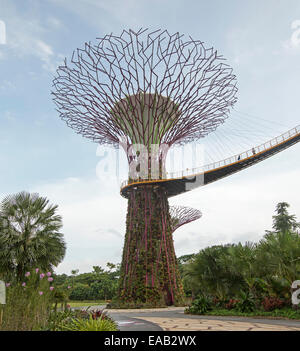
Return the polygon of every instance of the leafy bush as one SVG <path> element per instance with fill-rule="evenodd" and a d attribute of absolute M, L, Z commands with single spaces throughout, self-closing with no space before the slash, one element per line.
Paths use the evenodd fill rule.
<path fill-rule="evenodd" d="M 217 308 L 225 308 L 226 304 L 228 303 L 228 299 L 224 298 L 223 299 L 215 297 L 212 300 L 213 305 Z"/>
<path fill-rule="evenodd" d="M 234 309 L 237 305 L 239 302 L 239 300 L 234 299 L 230 299 L 228 303 L 225 304 L 225 308 L 229 310 Z"/>
<path fill-rule="evenodd" d="M 265 311 L 272 311 L 276 309 L 280 309 L 280 308 L 284 307 L 284 301 L 278 298 L 274 297 L 265 297 L 262 302 L 262 306 Z"/>
<path fill-rule="evenodd" d="M 53 311 L 50 315 L 47 326 L 43 329 L 53 331 L 70 330 L 75 330 L 75 326 L 79 326 L 79 321 L 81 326 L 84 323 L 80 321 L 98 320 L 107 321 L 115 325 L 115 322 L 108 316 L 104 310 L 96 309 L 98 310 L 72 310 L 67 310 L 59 312 Z M 95 323 L 94 327 L 88 322 L 86 326 L 90 325 L 90 328 L 98 328 Z M 106 324 L 103 322 L 102 328 L 106 328 Z"/>
<path fill-rule="evenodd" d="M 78 300 L 80 301 L 85 300 L 89 300 L 92 294 L 92 290 L 91 289 L 88 285 L 80 284 L 78 283 L 72 290 L 70 294 L 70 300 Z"/>
<path fill-rule="evenodd" d="M 248 313 L 253 312 L 256 308 L 256 306 L 255 301 L 251 295 L 247 293 L 241 292 L 239 301 L 235 304 L 235 309 L 240 312 L 244 313 Z"/>
<path fill-rule="evenodd" d="M 212 304 L 211 300 L 204 296 L 200 296 L 192 302 L 191 306 L 185 309 L 185 313 L 194 314 L 204 314 L 210 310 L 212 309 Z"/>
<path fill-rule="evenodd" d="M 88 319 L 72 318 L 71 320 L 61 324 L 60 323 L 59 330 L 64 331 L 115 331 L 117 330 L 117 326 L 115 322 L 110 319 L 106 318 L 101 318 L 93 319 L 92 314 Z"/>
<path fill-rule="evenodd" d="M 43 330 L 52 331 L 59 331 L 60 329 L 60 325 L 66 323 L 70 322 L 72 319 L 78 317 L 78 312 L 82 312 L 80 311 L 73 311 L 69 309 L 67 310 L 61 311 L 59 312 L 53 311 L 50 313 L 47 325 L 43 328 Z"/>
<path fill-rule="evenodd" d="M 112 320 L 107 314 L 107 312 L 103 310 L 97 309 L 93 310 L 89 310 L 89 306 L 86 310 L 79 310 L 77 311 L 78 315 L 81 319 L 89 319 L 90 317 L 93 319 L 105 319 Z"/>

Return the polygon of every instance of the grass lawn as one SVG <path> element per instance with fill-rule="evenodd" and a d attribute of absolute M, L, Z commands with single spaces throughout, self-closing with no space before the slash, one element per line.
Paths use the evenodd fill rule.
<path fill-rule="evenodd" d="M 67 304 L 70 305 L 71 308 L 78 307 L 84 307 L 100 305 L 105 305 L 110 301 L 100 300 L 90 300 L 76 301 L 72 300 L 74 301 L 68 301 Z M 62 307 L 61 303 L 58 303 L 57 307 L 60 308 Z M 53 306 L 54 308 L 54 303 Z"/>
<path fill-rule="evenodd" d="M 108 302 L 104 300 L 97 300 L 93 301 L 89 300 L 84 300 L 82 301 L 69 301 L 68 304 L 69 304 L 71 308 L 76 307 L 84 307 L 91 306 L 102 305 L 106 305 Z"/>

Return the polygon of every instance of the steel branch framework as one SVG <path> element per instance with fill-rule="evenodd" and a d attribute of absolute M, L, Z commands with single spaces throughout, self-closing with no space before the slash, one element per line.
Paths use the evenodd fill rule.
<path fill-rule="evenodd" d="M 138 31 L 124 30 L 120 36 L 110 34 L 98 39 L 97 44 L 86 43 L 83 49 L 75 49 L 70 63 L 59 67 L 53 83 L 55 88 L 52 93 L 62 119 L 78 133 L 99 143 L 117 146 L 120 140 L 126 138 L 128 145 L 135 142 L 132 129 L 139 134 L 136 138 L 148 145 L 151 140 L 146 140 L 157 125 L 160 133 L 160 142 L 170 146 L 175 143 L 186 143 L 205 136 L 223 122 L 228 115 L 230 107 L 236 102 L 236 77 L 232 73 L 232 68 L 225 64 L 223 57 L 212 48 L 205 48 L 203 41 L 191 39 L 183 42 L 183 35 L 176 33 L 171 35 L 167 30 L 163 31 L 159 30 L 148 33 L 145 28 Z M 167 118 L 159 118 L 165 111 L 169 117 L 172 113 L 176 116 L 171 123 L 167 123 Z M 151 113 L 152 122 L 138 112 L 142 109 L 146 115 Z M 134 96 L 135 103 L 125 103 L 129 96 Z M 144 98 L 147 93 L 157 98 Z M 116 119 L 115 114 L 122 117 Z"/>
<path fill-rule="evenodd" d="M 171 223 L 173 232 L 181 226 L 201 218 L 203 214 L 199 210 L 188 207 L 180 206 L 171 206 L 170 209 Z"/>

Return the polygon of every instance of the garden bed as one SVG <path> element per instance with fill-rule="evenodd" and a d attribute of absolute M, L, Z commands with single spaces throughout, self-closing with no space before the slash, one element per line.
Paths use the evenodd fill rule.
<path fill-rule="evenodd" d="M 212 309 L 214 310 L 207 311 L 204 313 L 199 313 L 199 315 L 216 316 L 220 316 L 243 317 L 248 317 L 260 319 L 276 319 L 281 320 L 279 319 L 291 320 L 289 319 L 295 320 L 300 322 L 300 310 L 287 309 L 283 309 L 271 311 L 269 312 L 257 310 L 258 311 L 248 312 L 240 312 L 235 310 L 219 309 Z M 190 313 L 194 315 L 198 313 Z M 190 314 L 188 312 L 184 312 L 188 314 Z"/>

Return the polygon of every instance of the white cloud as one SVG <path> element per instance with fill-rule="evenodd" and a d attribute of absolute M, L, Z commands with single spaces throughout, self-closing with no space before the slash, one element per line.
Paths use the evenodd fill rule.
<path fill-rule="evenodd" d="M 33 42 L 33 47 L 35 51 L 36 56 L 40 58 L 43 63 L 42 67 L 47 70 L 53 72 L 54 72 L 56 68 L 56 64 L 52 64 L 52 59 L 54 55 L 52 48 L 47 44 L 41 40 L 35 40 L 37 41 Z"/>
<path fill-rule="evenodd" d="M 5 92 L 7 92 L 9 90 L 14 90 L 15 92 L 16 88 L 15 84 L 11 81 L 7 80 L 4 80 L 0 82 L 0 93 Z"/>
<path fill-rule="evenodd" d="M 45 22 L 41 16 L 40 19 L 33 15 L 23 15 L 14 4 L 8 1 L 2 0 L 3 12 L 2 16 L 5 20 L 7 32 L 7 38 L 5 47 L 1 52 L 0 58 L 5 59 L 9 59 L 12 55 L 19 58 L 30 57 L 34 57 L 38 59 L 42 62 L 42 68 L 48 71 L 54 72 L 57 64 L 61 62 L 61 58 L 59 54 L 56 54 L 50 44 L 46 42 L 44 38 L 50 33 L 50 29 L 53 30 L 58 28 L 58 20 L 52 18 Z"/>
<path fill-rule="evenodd" d="M 170 6 L 175 5 L 168 0 L 168 4 L 162 4 L 162 1 L 154 0 L 151 3 L 146 1 L 134 0 L 113 0 L 109 1 L 103 0 L 76 0 L 78 1 L 68 0 L 63 1 L 57 0 L 51 0 L 56 6 L 60 6 L 75 14 L 96 28 L 104 30 L 106 32 L 111 32 L 116 26 L 118 32 L 120 27 L 128 26 L 133 27 L 139 28 L 149 22 L 152 18 L 157 17 L 156 11 L 163 10 L 165 11 L 165 6 Z"/>
<path fill-rule="evenodd" d="M 53 51 L 51 47 L 42 41 L 41 40 L 37 40 L 36 43 L 37 48 L 40 55 L 43 60 L 45 60 L 49 58 L 51 56 L 53 56 Z"/>
<path fill-rule="evenodd" d="M 47 20 L 47 22 L 51 28 L 52 28 L 56 30 L 56 29 L 60 29 L 64 26 L 62 22 L 57 18 L 53 17 L 49 17 Z"/>
<path fill-rule="evenodd" d="M 55 54 L 52 47 L 44 41 L 38 38 L 38 34 L 30 34 L 30 32 L 25 32 L 21 33 L 17 31 L 12 41 L 7 44 L 12 47 L 16 56 L 22 58 L 28 56 L 32 56 L 38 58 L 42 63 L 42 67 L 46 70 L 51 72 L 55 72 L 57 66 L 61 61 L 61 55 Z"/>
<path fill-rule="evenodd" d="M 300 45 L 300 21 L 299 19 L 292 22 L 291 27 L 293 31 L 292 35 L 290 40 L 293 47 L 299 47 Z"/>
<path fill-rule="evenodd" d="M 90 179 L 69 178 L 53 183 L 39 185 L 30 190 L 33 192 L 37 192 L 42 196 L 46 196 L 53 203 L 58 204 L 59 208 L 59 212 L 62 216 L 64 225 L 63 230 L 67 244 L 67 254 L 65 260 L 57 267 L 57 272 L 65 272 L 69 273 L 72 268 L 79 268 L 81 272 L 91 270 L 93 265 L 105 265 L 107 261 L 120 262 L 123 242 L 122 236 L 124 235 L 125 231 L 126 201 L 120 197 L 118 189 L 114 182 L 112 185 L 109 181 L 105 184 L 96 178 Z"/>
<path fill-rule="evenodd" d="M 299 54 L 300 50 L 300 43 L 296 43 L 296 42 L 291 40 L 291 38 L 287 40 L 282 42 L 282 44 L 281 44 L 284 51 L 284 52 L 293 54 L 294 53 Z"/>
<path fill-rule="evenodd" d="M 291 30 L 292 30 L 290 38 L 282 42 L 282 47 L 285 52 L 293 54 L 292 53 L 300 54 L 300 19 L 297 20 L 294 20 L 291 24 Z"/>
<path fill-rule="evenodd" d="M 6 120 L 11 122 L 15 122 L 16 121 L 16 117 L 14 113 L 15 112 L 10 111 L 6 110 L 8 111 L 4 111 L 3 115 Z"/>

